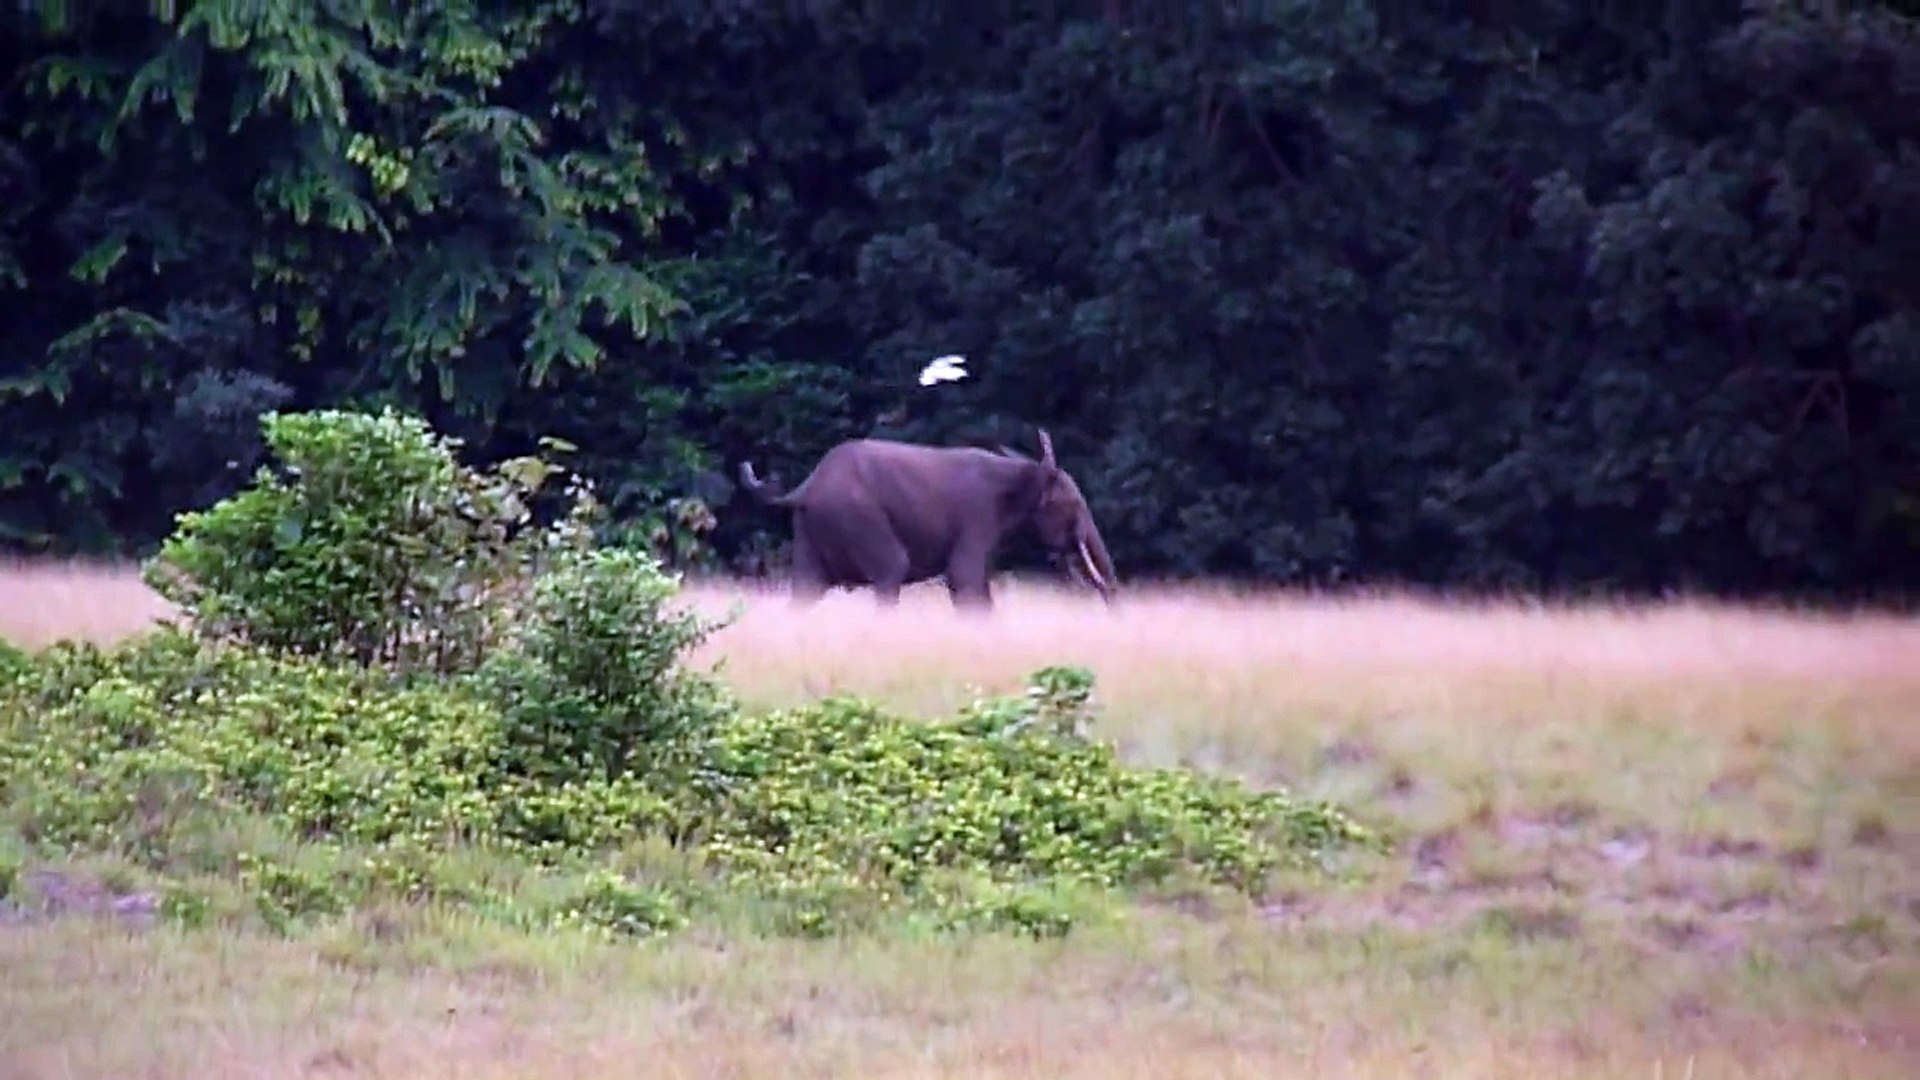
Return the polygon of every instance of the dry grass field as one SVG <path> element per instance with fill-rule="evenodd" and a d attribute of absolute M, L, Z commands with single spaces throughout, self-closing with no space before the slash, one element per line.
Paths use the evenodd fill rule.
<path fill-rule="evenodd" d="M 991 621 L 954 618 L 940 589 L 917 589 L 891 614 L 847 594 L 800 615 L 776 595 L 701 583 L 688 598 L 715 613 L 744 600 L 747 612 L 704 650 L 749 702 L 770 707 L 844 690 L 928 713 L 1016 687 L 1035 667 L 1074 662 L 1094 670 L 1103 728 L 1137 761 L 1190 763 L 1341 800 L 1397 837 L 1397 850 L 1333 886 L 1307 882 L 1258 910 L 1143 910 L 1127 925 L 1061 941 L 880 939 L 808 944 L 693 933 L 671 941 L 621 948 L 563 936 L 515 937 L 444 912 L 381 912 L 313 938 L 281 941 L 76 921 L 0 928 L 0 1077 L 1141 1077 L 1908 1077 L 1920 1075 L 1920 622 L 1884 617 L 1827 618 L 1690 604 L 1643 608 L 1453 605 L 1396 597 L 1326 599 L 1169 589 L 1131 594 L 1116 609 L 1033 585 L 1003 587 Z M 126 569 L 0 567 L 0 633 L 20 643 L 133 632 L 163 610 Z"/>

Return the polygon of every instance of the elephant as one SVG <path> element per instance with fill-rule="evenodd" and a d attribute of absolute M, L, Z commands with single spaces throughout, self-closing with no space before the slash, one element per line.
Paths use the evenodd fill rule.
<path fill-rule="evenodd" d="M 1049 434 L 1039 428 L 1040 460 L 1007 448 L 939 447 L 875 438 L 851 439 L 830 448 L 804 482 L 790 492 L 757 477 L 748 461 L 738 469 L 742 486 L 761 503 L 793 511 L 792 598 L 797 607 L 811 605 L 829 588 L 871 586 L 881 607 L 896 606 L 902 586 L 943 576 L 955 609 L 977 612 L 991 610 L 990 565 L 1002 542 L 1017 529 L 1029 527 L 1078 583 L 1092 587 L 1111 606 L 1118 587 L 1117 574 L 1079 486 L 1057 463 Z"/>

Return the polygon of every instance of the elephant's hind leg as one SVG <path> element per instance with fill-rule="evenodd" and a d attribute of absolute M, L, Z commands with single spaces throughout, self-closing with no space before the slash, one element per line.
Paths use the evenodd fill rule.
<path fill-rule="evenodd" d="M 897 606 L 901 591 L 907 580 L 911 569 L 911 559 L 907 550 L 893 534 L 883 515 L 874 510 L 859 517 L 848 538 L 848 556 L 871 587 L 880 606 L 890 608 Z"/>
<path fill-rule="evenodd" d="M 814 544 L 806 530 L 796 530 L 791 550 L 790 605 L 799 610 L 810 607 L 823 597 L 827 587 L 826 576 Z"/>

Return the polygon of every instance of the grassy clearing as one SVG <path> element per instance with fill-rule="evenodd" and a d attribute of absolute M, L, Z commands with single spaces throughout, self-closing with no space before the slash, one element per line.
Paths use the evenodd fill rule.
<path fill-rule="evenodd" d="M 1920 1068 L 1920 623 L 1879 617 L 1827 619 L 1694 605 L 1641 609 L 1467 607 L 1380 596 L 1343 602 L 1177 590 L 1136 593 L 1116 612 L 1033 585 L 1004 588 L 992 623 L 952 618 L 938 590 L 914 590 L 897 613 L 877 613 L 863 596 L 836 596 L 803 617 L 775 596 L 706 583 L 690 594 L 712 612 L 744 598 L 747 615 L 703 649 L 750 703 L 780 706 L 849 690 L 922 713 L 947 712 L 979 694 L 1013 691 L 1035 667 L 1072 662 L 1094 670 L 1103 728 L 1136 760 L 1198 764 L 1337 799 L 1400 835 L 1399 849 L 1332 891 L 1316 883 L 1257 910 L 1148 909 L 1136 922 L 1059 941 L 869 939 L 808 944 L 713 931 L 623 948 L 568 934 L 522 936 L 436 909 L 393 907 L 291 942 L 78 920 L 0 928 L 0 1076 L 364 1075 L 555 1076 L 697 1075 L 1094 1076 L 1898 1076 Z M 128 570 L 15 566 L 0 571 L 0 633 L 20 643 L 133 632 L 164 610 Z"/>

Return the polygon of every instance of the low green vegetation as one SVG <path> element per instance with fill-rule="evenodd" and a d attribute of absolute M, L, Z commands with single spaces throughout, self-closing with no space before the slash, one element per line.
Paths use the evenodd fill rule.
<path fill-rule="evenodd" d="M 541 458 L 508 463 L 487 474 L 456 463 L 453 443 L 393 414 L 270 415 L 263 428 L 280 470 L 263 469 L 250 489 L 183 520 L 148 572 L 187 618 L 110 648 L 76 641 L 0 660 L 0 891 L 17 910 L 49 901 L 28 866 L 80 862 L 110 868 L 114 894 L 145 896 L 168 919 L 261 925 L 285 932 L 385 903 L 451 905 L 515 927 L 581 926 L 645 936 L 717 919 L 772 934 L 817 935 L 902 926 L 939 932 L 1003 928 L 1050 936 L 1119 912 L 1127 895 L 1170 888 L 1259 896 L 1274 872 L 1378 839 L 1339 808 L 1184 770 L 1130 768 L 1092 734 L 1091 677 L 1067 666 L 1036 672 L 1026 696 L 977 702 L 954 716 L 923 722 L 847 696 L 765 714 L 743 709 L 714 675 L 683 663 L 687 651 L 726 627 L 674 607 L 677 582 L 647 553 L 595 544 L 592 489 L 574 481 L 555 511 L 547 482 L 565 471 Z"/>

